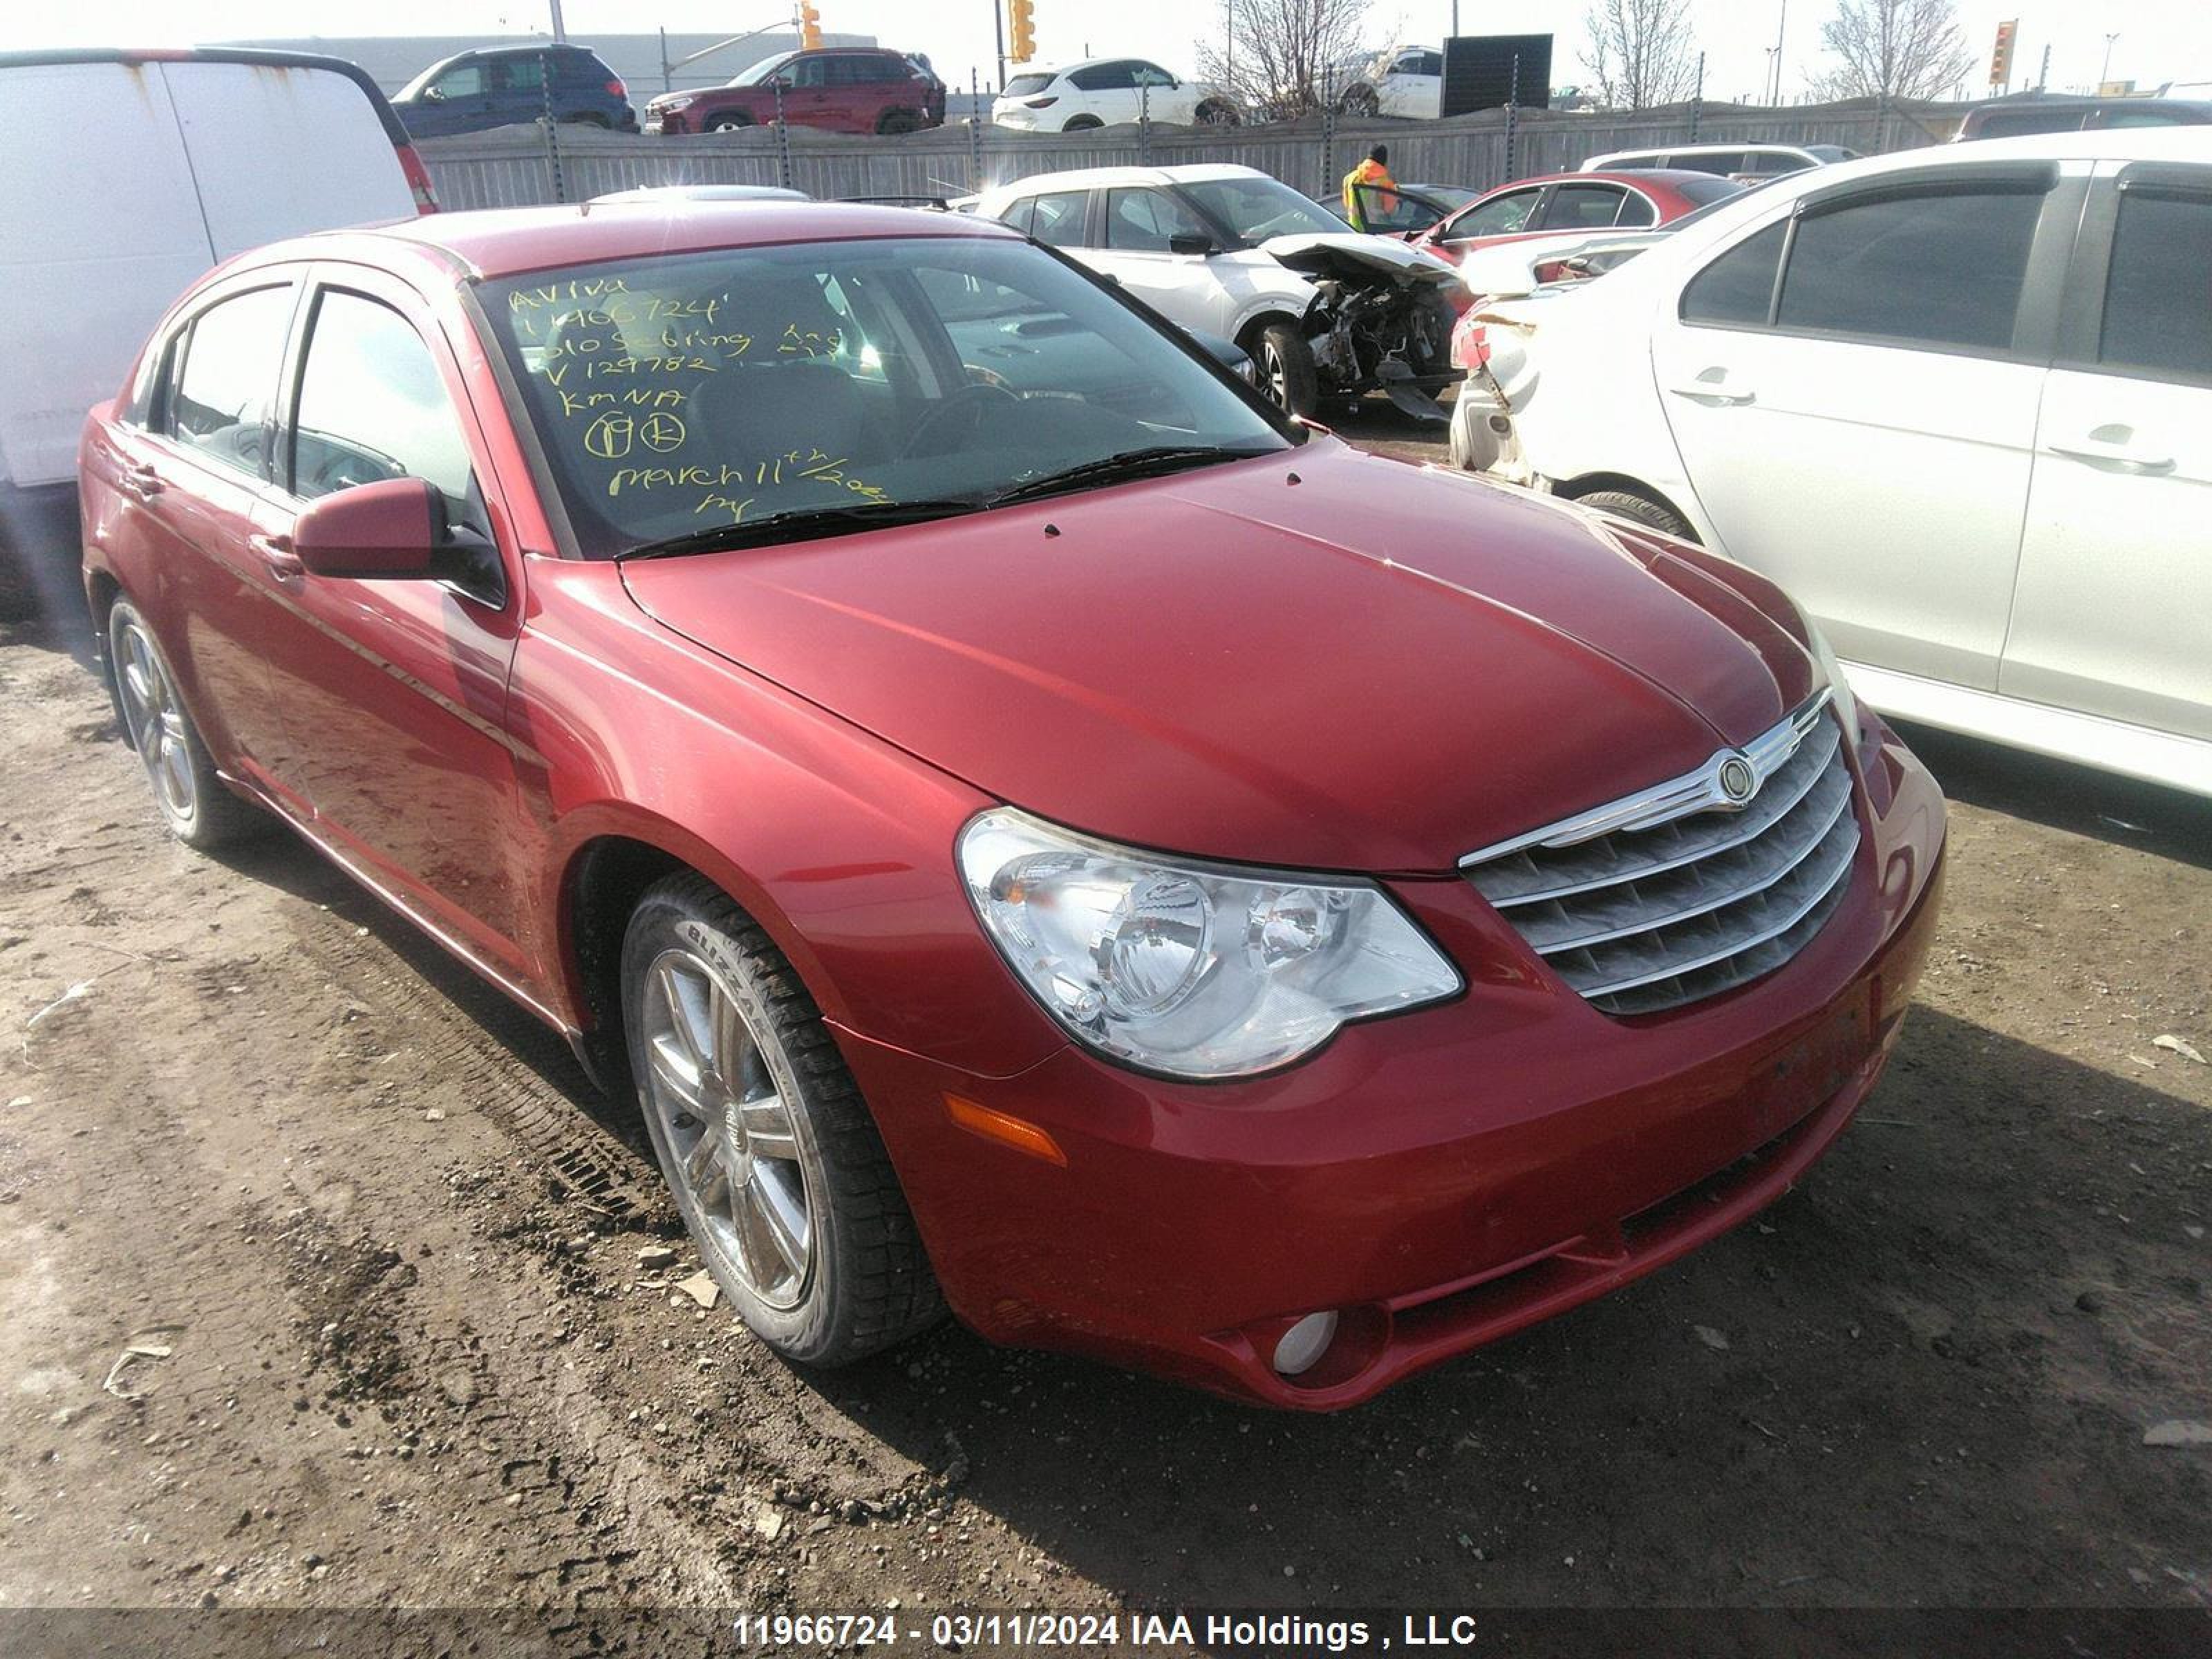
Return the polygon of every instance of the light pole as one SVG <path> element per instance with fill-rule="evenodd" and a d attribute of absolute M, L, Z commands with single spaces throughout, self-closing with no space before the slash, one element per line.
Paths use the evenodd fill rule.
<path fill-rule="evenodd" d="M 549 0 L 550 4 L 552 39 L 557 42 L 565 40 L 565 29 L 561 0 Z"/>
<path fill-rule="evenodd" d="M 2105 33 L 2106 46 L 2099 81 L 2100 89 L 2109 79 L 2109 69 L 2113 44 L 2120 35 L 2118 31 Z"/>
<path fill-rule="evenodd" d="M 1776 41 L 1771 50 L 1771 82 L 1769 99 L 1770 106 L 1778 106 L 1780 99 L 1780 88 L 1787 12 L 1787 0 L 1781 0 Z"/>

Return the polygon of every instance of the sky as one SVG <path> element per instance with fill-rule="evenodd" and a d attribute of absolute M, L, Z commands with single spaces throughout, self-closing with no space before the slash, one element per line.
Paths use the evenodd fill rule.
<path fill-rule="evenodd" d="M 495 35 L 548 28 L 550 10 L 544 0 L 89 0 L 35 8 L 17 0 L 1 37 L 7 46 L 173 45 L 259 38 L 364 34 Z M 2097 80 L 2112 33 L 2110 76 L 2149 86 L 2168 81 L 2200 83 L 2176 93 L 2212 97 L 2212 0 L 2105 0 L 2093 8 L 2072 0 L 1959 0 L 1959 17 L 1976 62 L 1967 78 L 1969 96 L 1984 93 L 1989 51 L 1999 20 L 2019 20 L 2014 87 L 2033 81 L 2048 45 L 2051 88 L 2086 88 Z M 1800 96 L 1825 63 L 1818 33 L 1838 0 L 1690 0 L 1699 46 L 1707 53 L 1706 96 L 1721 100 L 1757 94 L 1765 83 L 1778 26 L 1783 30 L 1784 97 Z M 1216 0 L 1033 0 L 1040 62 L 1105 54 L 1145 55 L 1181 72 L 1189 67 L 1200 33 L 1220 34 Z M 994 66 L 993 0 L 815 0 L 825 30 L 875 34 L 884 45 L 927 52 L 947 81 L 965 83 L 971 65 L 988 79 Z M 569 33 L 650 32 L 733 33 L 789 15 L 780 0 L 563 0 Z M 1468 0 L 1458 8 L 1463 33 L 1554 33 L 1554 84 L 1577 82 L 1586 0 Z M 1450 29 L 1450 0 L 1375 0 L 1369 30 L 1371 44 L 1437 43 Z"/>

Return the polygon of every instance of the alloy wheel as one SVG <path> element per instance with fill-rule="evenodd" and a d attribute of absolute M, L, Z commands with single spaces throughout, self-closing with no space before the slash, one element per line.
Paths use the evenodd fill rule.
<path fill-rule="evenodd" d="M 769 1307 L 787 1310 L 805 1298 L 814 1264 L 815 1206 L 826 1184 L 817 1156 L 795 1121 L 790 1070 L 783 1054 L 748 1020 L 718 971 L 690 951 L 670 948 L 653 959 L 641 989 L 648 1108 L 655 1116 L 680 1201 L 703 1243 L 754 1297 Z"/>
<path fill-rule="evenodd" d="M 191 820 L 198 805 L 198 790 L 187 742 L 185 716 L 175 687 L 144 629 L 133 623 L 118 630 L 118 685 L 130 737 L 160 798 L 174 819 Z"/>

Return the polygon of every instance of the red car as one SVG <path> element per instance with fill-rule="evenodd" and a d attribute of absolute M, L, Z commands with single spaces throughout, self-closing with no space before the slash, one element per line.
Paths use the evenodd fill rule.
<path fill-rule="evenodd" d="M 1613 228 L 1645 228 L 1667 224 L 1744 189 L 1741 182 L 1689 170 L 1656 170 L 1565 173 L 1527 179 L 1493 190 L 1407 240 L 1455 264 L 1475 249 L 1550 236 L 1565 240 Z"/>
<path fill-rule="evenodd" d="M 858 134 L 898 134 L 942 125 L 946 88 L 925 59 L 887 49 L 834 48 L 796 51 L 770 57 L 748 67 L 725 87 L 665 93 L 647 102 L 643 131 L 668 136 L 726 131 L 784 120 L 787 125 Z"/>
<path fill-rule="evenodd" d="M 1753 572 L 1615 518 L 1370 456 L 1285 421 L 1237 377 L 1115 289 L 994 222 L 859 204 L 708 204 L 459 214 L 276 245 L 222 266 L 177 302 L 81 447 L 88 592 L 124 725 L 175 833 L 202 848 L 275 815 L 568 1037 L 608 1090 L 634 1093 L 702 1256 L 751 1328 L 795 1361 L 850 1361 L 951 1312 L 993 1340 L 1081 1351 L 1273 1406 L 1324 1410 L 1632 1279 L 1734 1225 L 1789 1188 L 1844 1127 L 1890 1054 L 1935 922 L 1946 816 L 1929 775 L 1850 691 L 1796 607 Z"/>

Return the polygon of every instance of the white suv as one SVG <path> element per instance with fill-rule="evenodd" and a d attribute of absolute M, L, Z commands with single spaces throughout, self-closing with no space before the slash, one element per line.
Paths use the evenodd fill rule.
<path fill-rule="evenodd" d="M 1817 617 L 1866 700 L 1891 713 L 2212 794 L 2212 127 L 2084 132 L 1948 146 L 1820 168 L 1722 204 L 1602 276 L 1534 291 L 1509 268 L 1510 250 L 1471 257 L 1465 280 L 1496 299 L 1462 325 L 1459 355 L 1477 365 L 1454 416 L 1455 453 L 1462 463 L 1691 538 L 1772 576 Z"/>
<path fill-rule="evenodd" d="M 992 123 L 1009 129 L 1044 132 L 1079 131 L 1139 122 L 1140 118 L 1167 125 L 1236 125 L 1240 118 L 1233 100 L 1212 88 L 1179 77 L 1150 61 L 1128 58 L 1097 58 L 1054 68 L 1020 70 L 1010 78 L 992 107 Z"/>

